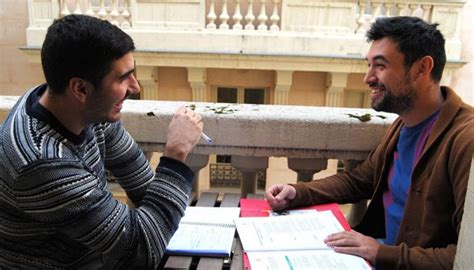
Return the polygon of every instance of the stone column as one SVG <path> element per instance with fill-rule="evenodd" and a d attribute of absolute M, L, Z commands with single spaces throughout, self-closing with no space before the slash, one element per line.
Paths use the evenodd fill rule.
<path fill-rule="evenodd" d="M 248 193 L 256 193 L 257 189 L 257 175 L 258 171 L 263 170 L 268 168 L 268 157 L 241 156 L 232 156 L 231 161 L 231 165 L 235 168 L 240 171 L 242 175 L 241 190 L 241 197 L 246 198 Z"/>
<path fill-rule="evenodd" d="M 207 81 L 206 74 L 207 70 L 204 68 L 187 68 L 188 72 L 188 80 L 190 84 L 192 92 L 192 100 L 195 101 L 200 102 L 204 102 L 208 101 L 207 98 L 207 89 L 206 85 Z"/>
<path fill-rule="evenodd" d="M 274 104 L 281 105 L 287 105 L 288 103 L 288 97 L 292 82 L 293 71 L 285 71 L 277 70 L 276 73 L 275 83 L 274 100 Z"/>
<path fill-rule="evenodd" d="M 352 205 L 349 213 L 348 213 L 346 218 L 351 227 L 352 227 L 358 224 L 361 220 L 367 208 L 367 200 L 362 200 L 361 202 L 353 204 Z M 348 171 L 354 168 L 363 161 L 353 160 L 343 160 L 344 168 L 347 172 Z"/>
<path fill-rule="evenodd" d="M 146 100 L 158 100 L 158 67 L 146 66 L 137 66 L 137 78 L 139 81 L 142 88 L 141 99 Z"/>
<path fill-rule="evenodd" d="M 347 85 L 348 73 L 328 72 L 326 79 L 326 89 L 327 87 L 326 95 L 326 99 L 325 106 L 332 107 L 343 107 L 344 103 L 344 89 Z"/>
<path fill-rule="evenodd" d="M 185 162 L 191 169 L 194 173 L 196 175 L 194 175 L 192 191 L 197 193 L 198 195 L 199 191 L 199 174 L 200 170 L 207 166 L 207 165 L 209 161 L 209 155 L 191 154 L 193 153 L 189 154 L 188 155 Z"/>
<path fill-rule="evenodd" d="M 327 159 L 313 158 L 288 158 L 288 167 L 293 171 L 297 172 L 297 181 L 308 182 L 313 180 L 313 175 L 318 172 L 327 168 Z"/>

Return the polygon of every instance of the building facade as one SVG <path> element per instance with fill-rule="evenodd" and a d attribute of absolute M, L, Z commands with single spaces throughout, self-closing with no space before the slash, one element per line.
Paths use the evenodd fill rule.
<path fill-rule="evenodd" d="M 128 103 L 124 112 L 124 124 L 153 160 L 163 145 L 166 136 L 162 131 L 172 112 L 166 106 L 175 107 L 176 103 L 198 106 L 204 117 L 206 132 L 216 140 L 215 146 L 198 145 L 188 164 L 198 173 L 196 191 L 209 189 L 209 178 L 235 178 L 235 167 L 242 177 L 242 193 L 255 191 L 256 179 L 265 172 L 267 184 L 311 179 L 335 172 L 338 167 L 337 159 L 346 161 L 346 168 L 353 166 L 364 157 L 394 118 L 388 115 L 386 120 L 377 119 L 365 124 L 347 118 L 347 112 L 365 113 L 371 110 L 358 109 L 352 112 L 350 108 L 368 108 L 370 104 L 370 91 L 362 82 L 366 67 L 365 55 L 368 49 L 364 34 L 376 17 L 403 15 L 418 16 L 430 22 L 437 22 L 445 36 L 448 61 L 442 84 L 452 86 L 467 103 L 474 104 L 472 85 L 473 72 L 472 31 L 474 12 L 472 0 L 430 1 L 373 0 L 365 1 L 333 0 L 32 0 L 4 0 L 0 4 L 2 12 L 0 28 L 0 75 L 1 95 L 21 95 L 27 88 L 44 81 L 41 70 L 39 53 L 47 28 L 54 19 L 69 14 L 84 14 L 109 20 L 131 35 L 136 44 L 137 77 L 143 88 L 138 100 L 159 100 L 160 109 L 153 110 L 157 103 Z M 463 229 L 461 250 L 455 269 L 465 269 L 472 264 L 472 258 L 467 251 L 473 240 L 472 235 Z M 0 101 L 0 120 L 4 117 L 14 100 L 4 96 Z M 467 214 L 472 208 L 472 176 L 466 203 Z M 142 117 L 151 111 L 160 116 L 155 119 Z M 471 224 L 472 216 L 466 216 L 465 224 Z"/>

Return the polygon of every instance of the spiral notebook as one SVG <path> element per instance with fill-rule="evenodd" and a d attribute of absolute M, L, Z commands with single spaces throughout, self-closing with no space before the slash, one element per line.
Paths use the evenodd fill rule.
<path fill-rule="evenodd" d="M 174 255 L 178 255 L 220 257 L 231 257 L 231 251 L 236 229 L 234 219 L 239 217 L 240 212 L 240 208 L 236 207 L 188 207 L 183 217 L 180 222 L 177 230 L 171 239 L 166 250 L 167 254 Z"/>

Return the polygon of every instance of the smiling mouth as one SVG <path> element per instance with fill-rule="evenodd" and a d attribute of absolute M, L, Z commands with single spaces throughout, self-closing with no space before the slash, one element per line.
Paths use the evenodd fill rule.
<path fill-rule="evenodd" d="M 123 100 L 121 101 L 115 105 L 116 110 L 119 111 L 122 109 L 123 103 L 124 101 Z"/>
<path fill-rule="evenodd" d="M 375 87 L 371 89 L 371 95 L 370 95 L 372 102 L 375 102 L 382 99 L 385 94 L 385 88 L 381 87 Z"/>
<path fill-rule="evenodd" d="M 385 88 L 382 84 L 378 84 L 375 83 L 371 84 L 369 86 L 371 89 L 371 96 L 376 96 L 382 94 L 384 91 L 385 93 Z"/>
<path fill-rule="evenodd" d="M 128 98 L 129 95 L 127 93 L 126 96 L 119 102 L 115 105 L 115 108 L 118 110 L 116 111 L 120 111 L 122 109 L 124 101 Z"/>
<path fill-rule="evenodd" d="M 371 93 L 372 95 L 376 95 L 381 93 L 385 91 L 384 90 L 379 88 L 375 88 L 377 89 L 372 89 Z"/>

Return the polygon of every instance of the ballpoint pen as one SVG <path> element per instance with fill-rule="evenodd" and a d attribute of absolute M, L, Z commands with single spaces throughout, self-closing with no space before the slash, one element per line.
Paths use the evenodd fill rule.
<path fill-rule="evenodd" d="M 201 137 L 209 144 L 213 144 L 213 140 L 203 132 L 201 132 Z"/>

